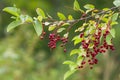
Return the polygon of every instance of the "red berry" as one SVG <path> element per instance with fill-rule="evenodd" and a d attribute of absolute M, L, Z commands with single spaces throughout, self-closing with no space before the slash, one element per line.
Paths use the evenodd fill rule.
<path fill-rule="evenodd" d="M 90 57 L 90 55 L 86 55 L 86 57 Z"/>
<path fill-rule="evenodd" d="M 47 34 L 45 33 L 47 32 L 43 32 L 43 35 Z"/>
<path fill-rule="evenodd" d="M 84 35 L 84 33 L 81 33 L 80 36 L 81 39 Z"/>
<path fill-rule="evenodd" d="M 88 62 L 91 62 L 91 60 L 88 60 Z"/>
<path fill-rule="evenodd" d="M 93 69 L 93 67 L 90 67 L 90 69 Z"/>
<path fill-rule="evenodd" d="M 64 49 L 64 53 L 65 52 L 68 50 Z"/>
<path fill-rule="evenodd" d="M 109 34 L 109 31 L 107 29 L 106 34 Z"/>

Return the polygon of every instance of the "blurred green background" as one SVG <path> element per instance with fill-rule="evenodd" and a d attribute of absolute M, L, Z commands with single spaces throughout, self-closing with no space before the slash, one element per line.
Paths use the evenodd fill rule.
<path fill-rule="evenodd" d="M 72 9 L 74 0 L 0 0 L 0 80 L 63 80 L 63 76 L 66 71 L 68 70 L 68 66 L 61 64 L 65 60 L 71 59 L 73 57 L 69 57 L 69 54 L 70 50 L 74 48 L 71 41 L 67 45 L 67 53 L 64 53 L 62 48 L 59 47 L 59 44 L 58 46 L 55 50 L 51 51 L 48 47 L 47 45 L 48 39 L 40 40 L 37 36 L 32 25 L 31 24 L 27 24 L 20 26 L 22 27 L 17 27 L 17 28 L 8 33 L 6 32 L 6 28 L 8 24 L 13 20 L 8 17 L 12 16 L 2 11 L 3 8 L 9 6 L 13 6 L 13 4 L 17 4 L 15 5 L 22 10 L 24 14 L 28 14 L 32 16 L 37 16 L 35 9 L 38 7 L 42 8 L 45 12 L 49 14 L 55 18 L 57 18 L 56 13 L 58 12 L 56 11 L 62 12 L 66 15 L 70 14 L 74 15 L 75 18 L 79 17 L 79 13 L 74 12 Z M 120 25 L 118 24 L 118 25 L 113 27 L 116 29 L 116 38 L 112 40 L 114 44 L 116 49 L 115 51 L 108 51 L 108 53 L 101 55 L 98 56 L 99 62 L 96 66 L 94 66 L 93 70 L 88 69 L 90 68 L 86 68 L 84 69 L 79 71 L 69 78 L 68 80 L 120 80 Z M 81 3 L 81 7 L 87 3 L 95 4 L 96 8 L 101 9 L 105 7 L 109 8 L 113 6 L 112 2 L 114 1 L 112 0 L 77 0 Z M 72 38 L 73 34 L 69 37 Z M 48 32 L 47 35 L 49 34 Z"/>

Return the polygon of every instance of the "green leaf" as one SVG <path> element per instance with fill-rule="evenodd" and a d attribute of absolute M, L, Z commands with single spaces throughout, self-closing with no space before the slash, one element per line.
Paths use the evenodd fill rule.
<path fill-rule="evenodd" d="M 20 10 L 18 8 L 14 7 L 7 7 L 2 10 L 4 11 L 15 16 L 19 17 L 19 14 Z"/>
<path fill-rule="evenodd" d="M 77 0 L 74 1 L 73 9 L 76 11 L 81 11 L 83 13 L 85 12 L 81 9 L 79 4 Z"/>
<path fill-rule="evenodd" d="M 66 18 L 64 14 L 59 12 L 57 14 L 60 20 L 66 20 Z"/>
<path fill-rule="evenodd" d="M 84 39 L 82 38 L 81 38 L 78 36 L 80 35 L 76 36 L 71 40 L 74 41 L 74 45 L 75 45 L 79 43 Z"/>
<path fill-rule="evenodd" d="M 71 61 L 66 61 L 62 63 L 65 64 L 69 65 L 70 70 L 74 70 L 77 66 L 77 64 L 75 62 Z"/>
<path fill-rule="evenodd" d="M 64 61 L 63 64 L 70 64 L 68 65 L 73 64 L 75 63 L 71 61 Z"/>
<path fill-rule="evenodd" d="M 110 33 L 108 36 L 107 34 L 106 41 L 108 45 L 109 45 L 113 44 L 111 42 L 112 37 Z"/>
<path fill-rule="evenodd" d="M 66 29 L 64 28 L 59 28 L 57 31 L 57 33 L 59 33 L 63 31 L 64 30 Z"/>
<path fill-rule="evenodd" d="M 36 11 L 38 15 L 44 17 L 42 18 L 46 18 L 45 14 L 43 10 L 39 8 L 37 8 Z"/>
<path fill-rule="evenodd" d="M 84 30 L 86 26 L 90 25 L 87 23 L 83 23 L 83 25 L 79 27 L 79 28 L 74 31 L 76 32 L 80 32 Z"/>
<path fill-rule="evenodd" d="M 12 19 L 17 19 L 17 17 L 15 16 L 11 16 Z"/>
<path fill-rule="evenodd" d="M 76 64 L 79 65 L 81 65 L 79 64 L 83 61 L 84 57 L 83 59 L 82 55 L 79 55 L 77 58 Z"/>
<path fill-rule="evenodd" d="M 76 45 L 82 41 L 83 39 L 84 38 L 79 38 L 74 41 L 74 45 Z"/>
<path fill-rule="evenodd" d="M 20 19 L 22 22 L 23 24 L 25 21 L 25 15 L 20 15 Z"/>
<path fill-rule="evenodd" d="M 116 0 L 112 3 L 117 7 L 119 7 L 120 5 L 120 0 Z"/>
<path fill-rule="evenodd" d="M 79 38 L 80 38 L 78 34 L 77 36 L 76 36 L 71 40 L 73 41 Z"/>
<path fill-rule="evenodd" d="M 43 30 L 42 24 L 43 23 L 37 20 L 35 20 L 33 26 L 34 24 L 34 28 L 38 36 L 40 36 Z"/>
<path fill-rule="evenodd" d="M 22 23 L 29 22 L 33 22 L 32 16 L 31 18 L 29 15 L 20 15 L 20 21 L 21 19 Z"/>
<path fill-rule="evenodd" d="M 115 29 L 113 27 L 110 31 L 111 34 L 114 39 L 115 37 Z"/>
<path fill-rule="evenodd" d="M 63 37 L 68 38 L 69 32 L 68 32 L 63 35 L 65 36 Z"/>
<path fill-rule="evenodd" d="M 43 19 L 43 17 L 42 16 L 38 16 L 37 18 L 41 23 Z"/>
<path fill-rule="evenodd" d="M 86 4 L 84 7 L 85 9 L 92 10 L 96 7 L 95 6 L 91 4 Z"/>
<path fill-rule="evenodd" d="M 68 15 L 68 20 L 73 20 L 73 16 L 72 15 Z"/>
<path fill-rule="evenodd" d="M 65 23 L 60 26 L 69 26 L 71 24 L 69 23 Z"/>
<path fill-rule="evenodd" d="M 107 22 L 108 22 L 108 18 L 103 17 L 102 20 L 102 21 Z"/>
<path fill-rule="evenodd" d="M 71 57 L 72 55 L 80 53 L 82 51 L 79 49 L 73 49 L 70 54 Z"/>
<path fill-rule="evenodd" d="M 111 9 L 108 8 L 103 8 L 103 11 L 107 11 Z"/>
<path fill-rule="evenodd" d="M 81 10 L 80 9 L 80 6 L 77 0 L 75 0 L 74 3 L 73 9 L 77 11 Z"/>
<path fill-rule="evenodd" d="M 116 21 L 112 21 L 111 24 L 112 26 L 118 24 L 118 22 Z"/>
<path fill-rule="evenodd" d="M 70 70 L 65 73 L 64 76 L 64 80 L 65 80 L 74 73 L 76 73 L 74 72 L 78 70 L 76 69 L 72 70 Z"/>
<path fill-rule="evenodd" d="M 56 27 L 56 25 L 52 24 L 54 25 L 50 25 L 48 30 L 51 31 L 55 29 Z"/>
<path fill-rule="evenodd" d="M 14 21 L 9 24 L 7 28 L 7 32 L 8 32 L 18 26 L 22 24 L 23 23 L 19 20 L 15 21 Z"/>
<path fill-rule="evenodd" d="M 26 14 L 25 21 L 28 22 L 33 22 L 33 20 L 31 16 L 27 15 Z"/>
<path fill-rule="evenodd" d="M 119 13 L 114 13 L 112 16 L 112 21 L 116 21 L 118 17 Z"/>
<path fill-rule="evenodd" d="M 78 65 L 75 63 L 69 65 L 70 70 L 72 70 L 76 69 Z"/>

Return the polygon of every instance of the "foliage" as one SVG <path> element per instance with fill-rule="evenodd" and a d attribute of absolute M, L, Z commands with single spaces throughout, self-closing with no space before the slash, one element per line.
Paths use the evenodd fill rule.
<path fill-rule="evenodd" d="M 79 25 L 74 32 L 79 34 L 77 36 L 76 34 L 72 40 L 73 42 L 74 40 L 74 46 L 80 44 L 79 48 L 77 49 L 73 49 L 70 54 L 70 56 L 75 56 L 77 53 L 77 56 L 76 61 L 66 61 L 62 64 L 66 64 L 69 65 L 70 70 L 66 72 L 64 76 L 64 80 L 65 80 L 71 75 L 79 69 L 83 68 L 85 64 L 87 67 L 88 63 L 90 65 L 90 69 L 92 69 L 94 65 L 98 63 L 98 61 L 96 57 L 99 53 L 104 53 L 109 49 L 114 50 L 114 47 L 112 43 L 112 39 L 115 38 L 115 31 L 113 27 L 116 23 L 117 25 L 117 21 L 116 21 L 119 15 L 119 12 L 115 10 L 120 6 L 118 3 L 119 3 L 119 0 L 116 0 L 113 2 L 116 7 L 110 8 L 105 8 L 101 10 L 96 9 L 94 5 L 90 4 L 87 4 L 84 6 L 85 10 L 82 10 L 77 0 L 75 0 L 74 3 L 73 9 L 76 11 L 80 11 L 82 16 L 80 18 L 76 19 L 74 19 L 72 15 L 68 15 L 67 17 L 62 13 L 58 12 L 57 15 L 59 19 L 60 20 L 53 19 L 50 15 L 46 14 L 45 14 L 43 10 L 39 8 L 36 9 L 36 11 L 38 15 L 37 17 L 32 17 L 28 15 L 23 15 L 19 9 L 15 7 L 7 7 L 2 10 L 13 15 L 14 16 L 10 17 L 16 20 L 12 22 L 8 25 L 7 31 L 9 31 L 22 24 L 28 23 L 32 23 L 37 34 L 42 39 L 43 39 L 45 34 L 46 34 L 43 27 L 48 26 L 48 31 L 52 31 L 50 35 L 49 36 L 50 41 L 48 44 L 48 46 L 52 49 L 56 48 L 56 44 L 58 41 L 61 42 L 61 47 L 64 47 L 64 52 L 66 52 L 66 48 L 65 46 L 68 41 L 69 33 L 73 26 L 81 21 L 85 21 L 84 22 L 82 26 Z"/>

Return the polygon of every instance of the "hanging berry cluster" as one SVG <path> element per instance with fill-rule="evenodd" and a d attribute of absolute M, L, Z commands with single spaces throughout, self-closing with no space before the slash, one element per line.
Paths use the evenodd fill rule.
<path fill-rule="evenodd" d="M 114 50 L 114 46 L 111 44 L 112 45 L 107 44 L 106 39 L 107 36 L 110 35 L 110 31 L 106 30 L 102 35 L 102 31 L 100 27 L 97 32 L 98 33 L 94 33 L 93 36 L 94 40 L 91 39 L 87 40 L 82 40 L 81 44 L 83 49 L 86 51 L 86 54 L 82 56 L 82 57 L 86 58 L 81 62 L 80 66 L 77 67 L 79 68 L 83 68 L 83 67 L 87 62 L 90 66 L 90 69 L 92 69 L 94 64 L 97 64 L 98 63 L 98 59 L 95 57 L 100 53 L 105 53 L 108 49 L 113 50 Z M 83 38 L 84 37 L 84 33 L 81 33 L 80 36 L 80 38 Z M 94 43 L 93 44 L 92 48 L 89 48 L 90 44 L 90 43 Z M 103 36 L 103 41 L 101 41 L 101 36 Z"/>
<path fill-rule="evenodd" d="M 49 36 L 49 40 L 50 40 L 48 44 L 48 46 L 51 50 L 52 49 L 56 48 L 56 43 L 60 41 L 62 41 L 61 47 L 65 47 L 66 43 L 68 42 L 68 38 L 63 37 L 62 39 L 60 36 L 61 35 L 51 34 Z M 64 48 L 64 52 L 66 52 L 66 48 Z"/>

